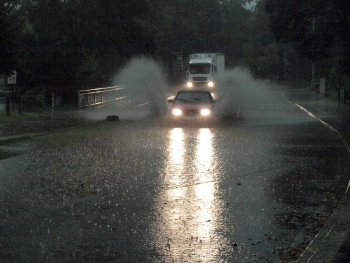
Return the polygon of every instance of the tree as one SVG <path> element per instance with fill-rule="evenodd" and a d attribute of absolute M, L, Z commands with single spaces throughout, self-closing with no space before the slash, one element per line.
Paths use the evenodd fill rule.
<path fill-rule="evenodd" d="M 252 20 L 252 11 L 245 9 L 242 2 L 236 1 L 224 1 L 221 5 L 222 18 L 223 22 L 220 40 L 221 45 L 226 58 L 227 64 L 229 66 L 235 66 L 239 63 L 242 63 L 245 56 L 245 51 L 251 38 Z"/>
<path fill-rule="evenodd" d="M 239 0 L 88 0 L 83 3 L 79 0 L 19 0 L 17 15 L 25 20 L 25 29 L 21 32 L 18 44 L 20 52 L 18 63 L 23 81 L 29 86 L 37 86 L 54 87 L 60 90 L 66 88 L 72 90 L 83 87 L 87 88 L 108 85 L 109 79 L 133 56 L 148 55 L 164 61 L 173 59 L 173 53 L 182 51 L 185 58 L 188 53 L 201 52 L 225 52 L 227 64 L 233 66 L 243 62 L 251 61 L 248 65 L 252 68 L 264 68 L 265 72 L 269 72 L 273 62 L 269 57 L 275 58 L 275 47 L 272 41 L 270 32 L 264 24 L 266 20 L 262 12 L 253 12 L 243 7 L 249 1 Z M 243 56 L 250 46 L 254 52 L 248 52 L 248 59 Z"/>
<path fill-rule="evenodd" d="M 350 43 L 350 4 L 348 0 L 294 0 L 290 1 L 270 0 L 266 0 L 266 9 L 269 14 L 270 20 L 270 26 L 277 40 L 284 43 L 288 42 L 292 43 L 295 49 L 301 54 L 312 60 L 314 62 L 329 57 L 336 39 L 340 40 L 343 44 L 343 55 L 345 60 L 349 63 Z"/>
<path fill-rule="evenodd" d="M 214 0 L 169 0 L 164 10 L 169 21 L 169 24 L 167 38 L 162 44 L 162 49 L 169 53 L 182 51 L 186 54 L 196 52 L 209 52 L 218 51 L 220 45 L 218 39 L 221 32 L 222 24 L 221 7 L 218 1 Z"/>
<path fill-rule="evenodd" d="M 229 57 L 229 65 L 231 64 L 246 67 L 250 70 L 253 75 L 264 78 L 269 77 L 275 78 L 278 74 L 277 70 L 280 63 L 279 52 L 279 48 L 268 25 L 268 16 L 265 10 L 265 0 L 258 0 L 253 10 L 248 10 L 240 4 L 236 2 L 230 2 L 224 3 L 223 16 L 224 25 L 223 29 L 224 41 L 226 47 L 225 52 Z"/>
<path fill-rule="evenodd" d="M 11 1 L 0 0 L 0 56 L 1 60 L 0 67 L 0 74 L 10 75 L 16 67 L 17 36 L 19 35 L 22 24 L 18 18 L 16 14 L 15 2 Z"/>
<path fill-rule="evenodd" d="M 118 0 L 93 0 L 85 1 L 83 5 L 80 0 L 21 0 L 21 14 L 25 19 L 27 25 L 21 37 L 22 61 L 22 68 L 29 82 L 33 85 L 40 85 L 61 87 L 78 86 L 92 87 L 103 85 L 108 85 L 109 78 L 117 71 L 119 67 L 132 57 L 143 54 L 155 55 L 157 51 L 158 44 L 165 35 L 165 27 L 166 23 L 161 8 L 160 0 L 132 0 L 128 1 Z"/>

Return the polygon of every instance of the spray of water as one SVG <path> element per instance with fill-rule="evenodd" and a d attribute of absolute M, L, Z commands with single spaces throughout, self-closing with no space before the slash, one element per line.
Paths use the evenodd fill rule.
<path fill-rule="evenodd" d="M 166 100 L 167 84 L 165 78 L 162 68 L 153 60 L 148 58 L 143 57 L 141 58 L 136 58 L 130 61 L 121 71 L 114 80 L 115 85 L 125 84 L 127 86 L 126 91 L 133 99 L 139 101 L 140 103 L 144 102 L 149 103 L 149 107 L 151 115 L 158 115 L 164 113 L 166 110 Z"/>
<path fill-rule="evenodd" d="M 219 78 L 219 82 L 216 91 L 216 96 L 217 100 L 216 107 L 218 114 L 222 116 L 236 116 L 238 110 L 240 117 L 244 117 L 244 125 L 254 126 L 269 125 L 288 125 L 309 122 L 310 120 L 307 115 L 300 114 L 300 110 L 287 98 L 289 97 L 285 94 L 291 90 L 267 80 L 256 79 L 250 74 L 248 70 L 240 68 L 236 68 L 232 70 L 228 70 Z"/>
<path fill-rule="evenodd" d="M 119 90 L 117 96 L 118 100 L 114 103 L 110 103 L 104 104 L 99 107 L 92 107 L 87 110 L 80 113 L 85 119 L 98 120 L 106 119 L 106 116 L 111 115 L 118 115 L 120 119 L 126 119 L 137 120 L 149 116 L 150 114 L 154 116 L 160 116 L 166 112 L 167 106 L 166 95 L 168 88 L 163 71 L 160 65 L 150 58 L 141 57 L 133 59 L 125 65 L 115 77 L 112 82 L 112 86 L 124 85 L 127 87 L 122 90 Z"/>
<path fill-rule="evenodd" d="M 225 73 L 218 77 L 218 86 L 216 91 L 217 103 L 217 110 L 219 115 L 224 116 L 241 115 L 244 108 L 245 113 L 247 111 L 258 110 L 263 104 L 263 107 L 268 107 L 268 105 L 276 104 L 280 99 L 273 93 L 271 89 L 273 85 L 267 81 L 255 79 L 247 69 L 237 67 L 232 70 L 226 70 Z"/>
<path fill-rule="evenodd" d="M 238 67 L 231 70 L 227 70 L 219 77 L 217 87 L 213 92 L 216 99 L 216 111 L 219 116 L 236 117 L 247 117 L 247 115 L 256 119 L 262 119 L 262 114 L 264 119 L 286 119 L 278 111 L 286 102 L 283 91 L 280 87 L 275 87 L 270 82 L 253 78 L 249 71 Z M 160 115 L 166 114 L 168 104 L 166 98 L 170 88 L 167 83 L 161 66 L 153 60 L 149 58 L 142 57 L 133 59 L 128 63 L 125 66 L 113 80 L 113 85 L 120 85 L 124 84 L 127 86 L 124 96 L 129 96 L 134 103 L 131 107 L 142 105 L 143 114 Z M 103 111 L 99 110 L 96 116 L 105 118 L 106 114 L 122 114 L 121 118 L 130 118 L 130 109 L 110 108 L 106 107 Z M 94 116 L 90 111 L 88 117 Z M 282 93 L 275 92 L 280 89 Z M 145 110 L 149 111 L 146 114 Z"/>

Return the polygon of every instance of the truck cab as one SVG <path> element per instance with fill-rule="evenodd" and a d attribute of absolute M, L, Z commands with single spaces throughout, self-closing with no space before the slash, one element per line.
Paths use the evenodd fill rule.
<path fill-rule="evenodd" d="M 214 87 L 214 83 L 216 74 L 216 67 L 211 59 L 205 59 L 199 60 L 195 59 L 197 60 L 191 60 L 189 64 L 188 72 L 187 77 L 187 87 L 201 86 L 210 87 L 208 88 Z"/>
<path fill-rule="evenodd" d="M 217 58 L 217 54 L 190 54 L 189 59 L 188 70 L 186 73 L 186 81 L 187 79 L 186 86 L 189 88 L 196 87 L 209 88 L 213 88 L 216 83 L 218 71 Z"/>

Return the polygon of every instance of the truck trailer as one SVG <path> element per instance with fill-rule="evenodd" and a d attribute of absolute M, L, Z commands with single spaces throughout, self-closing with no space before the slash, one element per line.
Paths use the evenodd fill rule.
<path fill-rule="evenodd" d="M 189 54 L 189 60 L 188 69 L 186 73 L 186 78 L 187 82 L 186 84 L 188 88 L 200 86 L 204 88 L 213 88 L 217 83 L 217 79 L 219 75 L 224 73 L 225 69 L 225 58 L 223 53 L 199 53 L 197 54 Z"/>

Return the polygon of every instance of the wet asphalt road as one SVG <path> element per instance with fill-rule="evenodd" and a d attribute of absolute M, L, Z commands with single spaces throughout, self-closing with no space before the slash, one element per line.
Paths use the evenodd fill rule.
<path fill-rule="evenodd" d="M 271 89 L 267 98 L 252 98 L 252 102 L 245 105 L 243 120 L 207 127 L 197 126 L 173 127 L 149 118 L 147 114 L 147 104 L 140 103 L 133 111 L 127 111 L 129 121 L 123 120 L 119 123 L 106 123 L 79 130 L 71 130 L 37 142 L 38 151 L 0 161 L 0 200 L 1 210 L 0 229 L 1 233 L 0 262 L 290 262 L 296 259 L 321 227 L 333 210 L 344 192 L 348 178 L 344 171 L 344 164 L 347 159 L 347 150 L 336 135 L 317 121 L 311 118 L 289 101 L 283 90 Z M 122 107 L 113 110 L 123 119 Z"/>

